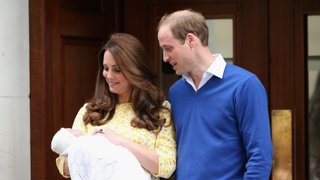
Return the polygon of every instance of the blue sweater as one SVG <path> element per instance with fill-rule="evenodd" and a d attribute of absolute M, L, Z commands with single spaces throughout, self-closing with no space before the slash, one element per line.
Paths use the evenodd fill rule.
<path fill-rule="evenodd" d="M 170 89 L 169 94 L 169 100 L 171 104 L 174 124 L 176 129 L 177 155 L 177 159 L 176 180 L 195 180 L 218 179 L 224 180 L 245 179 L 252 179 L 257 180 L 269 178 L 271 169 L 273 152 L 271 142 L 268 109 L 267 96 L 264 87 L 255 75 L 239 67 L 227 63 L 222 80 L 214 75 L 202 88 L 200 88 L 197 92 L 193 90 L 192 86 L 183 79 L 178 80 Z"/>

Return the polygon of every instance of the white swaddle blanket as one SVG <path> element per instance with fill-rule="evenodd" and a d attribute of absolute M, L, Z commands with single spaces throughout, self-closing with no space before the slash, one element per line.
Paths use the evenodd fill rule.
<path fill-rule="evenodd" d="M 68 163 L 70 174 L 72 180 L 129 180 L 133 179 L 140 180 L 151 180 L 151 175 L 144 170 L 134 155 L 130 151 L 126 149 L 121 146 L 117 146 L 109 142 L 108 139 L 98 135 L 94 136 L 84 136 L 78 137 L 66 151 L 61 155 L 68 154 Z"/>
<path fill-rule="evenodd" d="M 68 164 L 70 175 L 72 180 L 158 180 L 161 178 L 157 178 L 149 174 L 146 170 L 142 168 L 139 162 L 136 158 L 130 151 L 123 147 L 112 144 L 109 140 L 104 137 L 98 135 L 92 136 L 85 136 L 75 137 L 65 129 L 61 128 L 54 136 L 51 145 L 53 151 L 61 155 L 68 155 Z"/>

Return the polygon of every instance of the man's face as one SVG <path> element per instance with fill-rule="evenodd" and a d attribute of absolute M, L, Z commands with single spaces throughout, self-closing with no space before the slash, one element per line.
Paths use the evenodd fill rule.
<path fill-rule="evenodd" d="M 158 36 L 159 44 L 160 46 L 163 50 L 163 61 L 168 63 L 173 66 L 173 70 L 175 70 L 176 74 L 179 75 L 189 72 L 189 61 L 190 57 L 188 57 L 188 47 L 185 42 L 182 46 L 181 42 L 174 38 L 170 29 L 169 25 L 164 25 L 159 29 Z"/>

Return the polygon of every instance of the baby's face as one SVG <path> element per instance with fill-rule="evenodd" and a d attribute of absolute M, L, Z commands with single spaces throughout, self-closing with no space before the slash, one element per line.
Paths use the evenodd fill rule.
<path fill-rule="evenodd" d="M 66 130 L 67 130 L 76 137 L 83 136 L 85 135 L 80 131 L 81 130 L 75 129 L 66 128 Z"/>

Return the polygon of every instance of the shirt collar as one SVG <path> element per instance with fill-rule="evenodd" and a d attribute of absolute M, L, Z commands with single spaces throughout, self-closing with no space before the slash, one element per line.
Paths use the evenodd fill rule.
<path fill-rule="evenodd" d="M 226 63 L 224 59 L 221 54 L 213 54 L 214 58 L 215 56 L 215 61 L 211 64 L 207 70 L 204 75 L 208 73 L 215 76 L 220 78 L 221 80 L 223 77 L 224 72 L 226 65 Z M 188 72 L 184 74 L 183 73 L 182 77 L 185 81 L 186 78 L 191 78 L 191 76 L 190 72 Z"/>
<path fill-rule="evenodd" d="M 220 78 L 221 80 L 223 77 L 224 72 L 226 65 L 226 63 L 221 54 L 213 54 L 213 55 L 215 58 L 215 60 L 210 66 L 206 72 L 207 72 Z"/>

